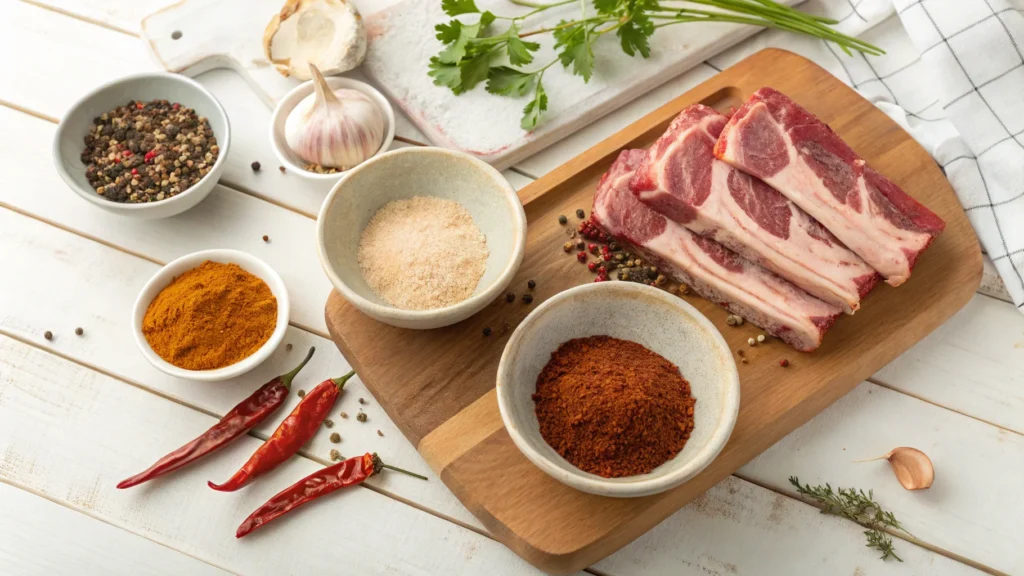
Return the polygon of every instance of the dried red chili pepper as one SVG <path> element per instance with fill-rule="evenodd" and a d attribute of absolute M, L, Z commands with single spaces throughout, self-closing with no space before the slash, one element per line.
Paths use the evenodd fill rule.
<path fill-rule="evenodd" d="M 305 359 L 293 370 L 266 383 L 226 414 L 219 422 L 197 438 L 159 460 L 148 469 L 119 483 L 116 488 L 123 489 L 137 485 L 180 468 L 228 444 L 262 422 L 282 405 L 289 392 L 292 381 L 313 355 L 315 348 L 311 347 Z"/>
<path fill-rule="evenodd" d="M 420 479 L 427 480 L 424 476 L 383 463 L 376 454 L 368 453 L 362 456 L 353 457 L 315 472 L 277 494 L 247 517 L 236 531 L 236 538 L 241 538 L 273 520 L 300 506 L 343 487 L 358 485 L 384 468 L 401 472 Z"/>
<path fill-rule="evenodd" d="M 289 458 L 313 437 L 334 405 L 344 385 L 356 372 L 352 371 L 342 377 L 323 381 L 306 394 L 299 403 L 278 427 L 272 435 L 231 478 L 221 484 L 207 483 L 211 488 L 220 491 L 235 491 L 245 486 L 257 477 L 274 469 Z"/>

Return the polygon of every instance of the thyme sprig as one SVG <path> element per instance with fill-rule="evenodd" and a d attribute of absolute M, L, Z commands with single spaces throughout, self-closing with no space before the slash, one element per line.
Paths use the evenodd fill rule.
<path fill-rule="evenodd" d="M 901 562 L 903 561 L 894 551 L 892 538 L 882 530 L 885 528 L 891 528 L 912 536 L 896 518 L 893 513 L 885 510 L 873 499 L 873 490 L 866 493 L 862 490 L 841 487 L 834 490 L 829 484 L 812 487 L 807 484 L 801 485 L 797 477 L 793 476 L 788 480 L 797 490 L 799 494 L 813 500 L 822 506 L 822 513 L 844 517 L 869 529 L 864 532 L 867 540 L 866 546 L 882 553 L 881 560 L 892 557 Z"/>
<path fill-rule="evenodd" d="M 524 108 L 521 125 L 526 131 L 535 128 L 549 102 L 543 86 L 544 73 L 557 63 L 587 83 L 593 75 L 595 62 L 592 45 L 606 34 L 614 33 L 623 52 L 630 56 L 650 57 L 649 40 L 657 29 L 676 24 L 696 22 L 729 22 L 777 29 L 819 38 L 836 44 L 847 54 L 854 50 L 873 55 L 884 54 L 881 49 L 865 41 L 842 34 L 830 27 L 836 20 L 807 14 L 769 0 L 557 0 L 547 3 L 530 0 L 508 0 L 513 4 L 533 9 L 519 16 L 503 16 L 479 9 L 473 0 L 442 0 L 442 8 L 453 20 L 435 25 L 436 36 L 444 48 L 430 60 L 429 73 L 436 85 L 447 87 L 459 95 L 485 81 L 488 93 L 510 97 L 532 96 Z M 534 16 L 548 10 L 573 4 L 579 5 L 579 18 L 572 20 L 560 20 L 557 25 L 526 30 L 524 25 Z M 549 33 L 553 39 L 556 58 L 540 66 L 534 65 L 534 56 L 542 45 L 526 38 Z M 479 19 L 472 25 L 455 18 L 465 14 L 479 14 Z M 500 20 L 505 27 L 495 25 Z"/>

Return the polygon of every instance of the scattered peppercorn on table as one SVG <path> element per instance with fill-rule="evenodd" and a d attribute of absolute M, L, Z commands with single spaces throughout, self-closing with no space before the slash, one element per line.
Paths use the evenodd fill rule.
<path fill-rule="evenodd" d="M 55 125 L 73 98 L 117 77 L 158 69 L 136 37 L 142 17 L 173 2 L 71 1 L 11 2 L 0 24 L 10 48 L 32 59 L 7 59 L 0 89 L 1 161 L 7 176 L 0 197 L 0 388 L 0 574 L 313 574 L 343 571 L 354 574 L 459 574 L 530 575 L 540 573 L 486 533 L 479 520 L 460 505 L 356 376 L 346 383 L 323 425 L 297 454 L 236 493 L 215 492 L 205 482 L 225 480 L 241 467 L 318 383 L 352 369 L 328 339 L 322 306 L 331 289 L 314 254 L 314 218 L 330 184 L 300 179 L 279 168 L 265 133 L 271 112 L 235 73 L 215 70 L 198 78 L 226 107 L 235 133 L 222 183 L 204 202 L 175 218 L 145 222 L 124 219 L 75 199 L 53 169 L 50 151 Z M 1024 404 L 1019 389 L 1024 373 L 1024 318 L 1015 312 L 993 274 L 987 274 L 980 294 L 944 326 L 802 427 L 652 530 L 592 567 L 594 573 L 616 576 L 699 574 L 960 574 L 1024 572 L 1019 543 L 1024 506 L 1015 496 L 1024 470 Z M 241 248 L 273 265 L 289 286 L 292 322 L 283 344 L 265 364 L 236 380 L 209 384 L 174 379 L 143 362 L 131 337 L 130 308 L 139 290 L 161 265 L 189 252 L 215 247 Z M 116 485 L 207 431 L 260 386 L 298 366 L 312 345 L 318 352 L 294 379 L 282 405 L 255 427 L 212 455 L 127 491 Z M 896 539 L 902 565 L 863 546 L 862 527 L 818 512 L 787 481 L 792 474 L 805 483 L 868 489 L 927 547 Z M 686 74 L 504 174 L 519 189 L 587 148 L 707 77 L 707 69 Z M 294 484 L 334 464 L 339 484 L 357 483 L 292 512 L 236 542 L 236 531 L 249 516 Z M 935 485 L 927 492 L 907 492 L 900 486 L 885 461 L 852 463 L 883 455 L 899 445 L 925 451 L 935 464 Z M 539 279 L 534 291 L 515 285 L 512 307 L 530 292 L 542 303 L 546 287 Z M 428 481 L 378 468 L 369 451 L 390 465 L 427 475 Z M 515 326 L 494 325 L 478 346 L 490 346 Z M 493 470 L 494 484 L 516 483 L 516 470 Z M 401 121 L 398 135 L 412 143 L 426 140 Z M 358 0 L 364 16 L 393 2 Z M 799 355 L 791 354 L 784 370 L 799 370 Z M 551 258 L 569 258 L 556 243 Z M 465 370 L 474 370 L 474 358 L 464 358 Z"/>

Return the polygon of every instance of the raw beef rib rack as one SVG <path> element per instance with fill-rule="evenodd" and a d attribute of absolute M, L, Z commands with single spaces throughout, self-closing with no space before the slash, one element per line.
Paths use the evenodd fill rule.
<path fill-rule="evenodd" d="M 681 225 L 654 211 L 639 201 L 629 189 L 630 180 L 646 154 L 644 150 L 624 150 L 601 180 L 594 197 L 592 217 L 598 226 L 677 280 L 685 283 L 702 296 L 751 321 L 800 351 L 812 351 L 819 346 L 825 333 L 841 313 L 841 309 L 811 296 L 787 281 L 758 265 L 748 261 L 714 241 L 692 233 Z"/>
<path fill-rule="evenodd" d="M 760 88 L 732 117 L 723 130 L 714 150 L 716 156 L 741 170 L 759 177 L 814 217 L 895 287 L 908 279 L 919 255 L 945 227 L 944 221 L 908 195 L 895 184 L 874 170 L 824 123 L 783 94 L 771 88 Z"/>
<path fill-rule="evenodd" d="M 861 299 L 878 283 L 879 275 L 809 215 L 765 183 L 715 158 L 712 149 L 728 119 L 706 105 L 694 104 L 682 111 L 647 153 L 630 184 L 631 190 L 643 203 L 694 232 L 717 241 L 746 258 L 776 273 L 811 294 L 850 313 L 858 310 Z"/>

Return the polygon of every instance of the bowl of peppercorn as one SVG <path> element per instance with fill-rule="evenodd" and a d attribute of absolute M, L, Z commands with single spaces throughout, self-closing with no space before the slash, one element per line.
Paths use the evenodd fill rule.
<path fill-rule="evenodd" d="M 695 477 L 715 459 L 728 441 L 738 416 L 740 389 L 736 360 L 720 332 L 700 311 L 679 297 L 654 287 L 628 282 L 589 283 L 562 292 L 542 303 L 517 327 L 507 343 L 497 370 L 496 393 L 503 422 L 515 445 L 535 465 L 555 479 L 584 492 L 613 497 L 641 497 L 666 491 Z"/>
<path fill-rule="evenodd" d="M 126 77 L 101 86 L 75 103 L 59 124 L 53 143 L 54 162 L 58 172 L 72 190 L 85 200 L 103 209 L 126 216 L 148 219 L 163 218 L 178 214 L 196 205 L 212 191 L 225 167 L 230 138 L 228 115 L 213 95 L 194 80 L 171 73 L 148 73 Z"/>

